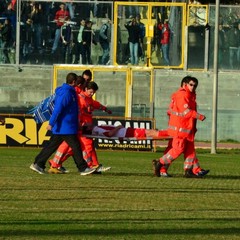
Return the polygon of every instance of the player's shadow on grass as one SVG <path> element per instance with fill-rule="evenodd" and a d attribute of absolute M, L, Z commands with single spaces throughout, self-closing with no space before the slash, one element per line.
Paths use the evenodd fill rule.
<path fill-rule="evenodd" d="M 177 178 L 194 179 L 198 180 L 211 179 L 223 179 L 234 180 L 238 180 L 240 179 L 240 175 L 211 175 L 211 172 L 210 174 L 204 177 L 200 178 L 187 178 L 182 174 L 170 174 L 173 176 L 169 178 L 163 177 L 159 177 L 162 178 L 166 179 Z M 123 172 L 108 172 L 107 175 L 112 176 L 141 176 L 145 177 L 150 176 L 148 177 L 153 177 L 158 178 L 152 173 L 135 173 L 127 172 L 129 173 Z M 104 174 L 101 174 L 101 176 L 104 176 Z"/>
<path fill-rule="evenodd" d="M 208 179 L 222 179 L 235 180 L 239 180 L 240 179 L 240 175 L 209 175 L 205 177 Z"/>
<path fill-rule="evenodd" d="M 106 173 L 110 176 L 142 176 L 146 177 L 147 176 L 151 176 L 151 174 L 147 173 L 129 173 L 131 172 L 127 173 L 125 172 L 121 172 L 115 173 L 117 172 L 113 173 L 115 172 L 108 172 L 110 173 Z M 104 176 L 104 174 L 101 175 Z M 153 174 L 152 175 L 153 177 Z"/>
<path fill-rule="evenodd" d="M 143 221 L 136 220 L 134 229 L 130 229 L 124 226 L 125 225 L 121 226 L 108 228 L 106 226 L 111 226 L 115 224 L 120 224 L 123 222 L 118 220 L 109 220 L 106 225 L 106 221 L 104 226 L 102 226 L 102 222 L 98 221 L 90 220 L 91 228 L 87 229 L 81 228 L 70 220 L 60 222 L 56 221 L 55 223 L 47 221 L 46 222 L 40 221 L 37 223 L 37 227 L 42 230 L 31 229 L 33 228 L 28 229 L 6 230 L 1 231 L 1 236 L 4 238 L 19 237 L 29 239 L 39 238 L 37 239 L 46 238 L 65 238 L 84 239 L 84 237 L 97 239 L 106 237 L 114 239 L 115 238 L 127 239 L 129 234 L 132 238 L 139 239 L 139 237 L 154 237 L 159 234 L 167 236 L 172 239 L 176 239 L 177 236 L 182 236 L 183 238 L 189 236 L 197 236 L 205 238 L 205 236 L 214 236 L 214 239 L 219 238 L 225 237 L 229 239 L 232 237 L 236 237 L 240 233 L 240 229 L 236 227 L 229 227 L 213 228 L 209 227 L 203 228 L 183 228 L 179 229 L 175 228 L 165 228 L 161 226 L 157 229 L 152 228 L 144 229 L 141 225 Z M 12 222 L 19 227 L 22 225 L 26 228 L 26 226 L 34 226 L 36 222 L 30 223 L 32 222 Z M 53 230 L 49 229 L 45 230 L 44 226 L 50 224 L 53 226 Z M 57 225 L 64 226 L 62 229 L 55 230 Z M 78 227 L 67 229 L 66 228 L 67 225 L 71 226 L 72 225 Z M 158 219 L 154 219 L 154 222 L 158 221 Z M 125 219 L 124 222 L 131 220 Z M 144 219 L 144 221 L 148 221 L 148 219 Z M 82 222 L 87 224 L 87 221 Z M 162 220 L 158 222 L 161 224 Z M 195 219 L 191 220 L 194 221 Z M 94 226 L 95 228 L 91 227 Z"/>

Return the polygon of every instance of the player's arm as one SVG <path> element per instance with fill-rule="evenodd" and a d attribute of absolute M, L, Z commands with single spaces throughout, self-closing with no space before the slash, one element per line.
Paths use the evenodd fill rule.
<path fill-rule="evenodd" d="M 198 119 L 202 121 L 204 121 L 206 117 L 203 115 L 194 110 L 189 107 L 189 99 L 185 97 L 185 99 L 184 97 L 181 101 L 181 99 L 179 99 L 178 106 L 180 111 L 179 111 L 185 119 L 186 118 L 193 118 Z"/>

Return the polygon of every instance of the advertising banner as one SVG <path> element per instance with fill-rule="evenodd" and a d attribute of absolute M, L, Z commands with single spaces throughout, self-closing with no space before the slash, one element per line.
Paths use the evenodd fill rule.
<path fill-rule="evenodd" d="M 0 125 L 0 146 L 17 147 L 41 147 L 49 140 L 51 132 L 47 131 L 46 128 L 49 122 L 45 122 L 42 124 L 36 124 L 36 123 L 31 115 L 9 114 L 5 115 L 1 114 L 1 118 L 5 118 L 5 125 Z M 109 139 L 105 139 L 95 138 L 95 147 L 98 149 L 117 149 L 145 151 L 152 151 L 152 140 L 146 140 L 122 141 Z M 122 125 L 127 128 L 129 127 L 136 128 L 142 128 L 149 129 L 153 128 L 153 119 L 130 119 L 118 117 L 94 117 L 94 125 L 113 125 L 115 126 Z"/>

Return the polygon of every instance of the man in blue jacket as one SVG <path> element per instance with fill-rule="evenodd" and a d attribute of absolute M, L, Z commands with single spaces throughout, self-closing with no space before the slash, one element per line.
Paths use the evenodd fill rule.
<path fill-rule="evenodd" d="M 77 75 L 74 73 L 69 73 L 66 78 L 66 83 L 56 89 L 55 94 L 56 94 L 54 108 L 52 115 L 49 121 L 49 125 L 47 126 L 47 130 L 52 131 L 52 135 L 48 143 L 41 151 L 36 157 L 34 163 L 29 167 L 34 171 L 38 172 L 40 174 L 44 174 L 45 165 L 50 156 L 54 153 L 62 142 L 66 141 L 73 150 L 73 157 L 76 165 L 81 175 L 86 175 L 90 174 L 96 170 L 89 168 L 87 164 L 83 158 L 81 149 L 79 141 L 77 137 L 78 129 L 78 111 L 77 98 L 76 93 L 74 87 L 76 85 Z"/>

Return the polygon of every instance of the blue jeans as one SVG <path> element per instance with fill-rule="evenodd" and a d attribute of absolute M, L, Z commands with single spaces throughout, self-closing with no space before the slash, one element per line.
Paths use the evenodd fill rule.
<path fill-rule="evenodd" d="M 53 45 L 52 50 L 52 52 L 55 52 L 58 46 L 60 40 L 61 34 L 61 29 L 59 28 L 58 27 L 55 31 L 55 36 Z"/>
<path fill-rule="evenodd" d="M 37 50 L 41 50 L 42 48 L 42 26 L 39 24 L 33 24 L 34 38 L 34 48 Z"/>
<path fill-rule="evenodd" d="M 131 64 L 134 65 L 138 65 L 138 49 L 139 43 L 135 43 L 129 42 L 129 46 L 130 54 Z"/>
<path fill-rule="evenodd" d="M 104 65 L 108 62 L 109 59 L 110 47 L 108 42 L 101 42 L 100 44 L 102 48 L 103 52 L 102 58 L 101 60 L 101 64 Z"/>
<path fill-rule="evenodd" d="M 169 54 L 169 44 L 162 44 L 162 51 L 165 64 L 169 66 L 170 65 Z"/>
<path fill-rule="evenodd" d="M 70 16 L 71 20 L 75 19 L 74 18 L 74 9 L 72 4 L 70 3 L 66 3 L 66 5 L 68 9 Z"/>

